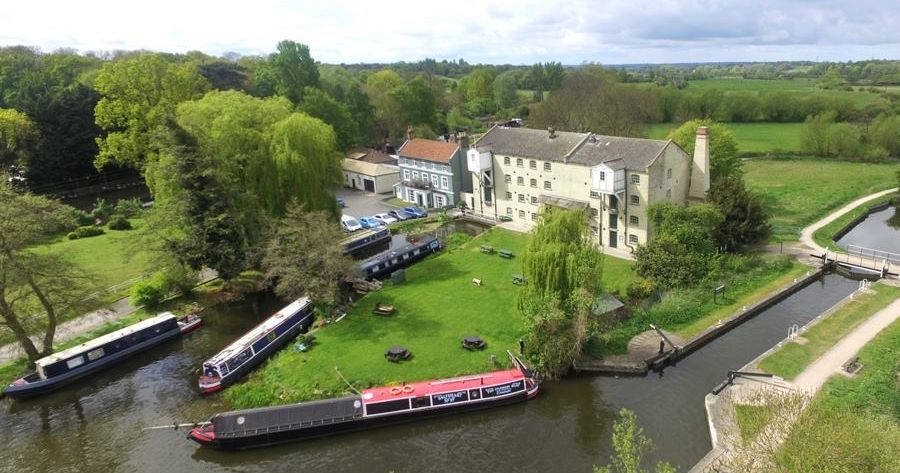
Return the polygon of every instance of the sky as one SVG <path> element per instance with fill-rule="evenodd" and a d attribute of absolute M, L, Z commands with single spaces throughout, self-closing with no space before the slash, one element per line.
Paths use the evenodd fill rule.
<path fill-rule="evenodd" d="M 269 54 L 282 38 L 308 44 L 315 60 L 327 63 L 418 61 L 425 58 L 466 60 L 471 63 L 514 64 L 557 61 L 570 65 L 592 62 L 607 64 L 801 60 L 837 61 L 900 58 L 900 0 L 787 1 L 767 0 L 728 1 L 722 0 L 591 1 L 583 0 L 496 0 L 464 1 L 320 0 L 316 1 L 260 0 L 235 2 L 228 0 L 158 0 L 138 2 L 99 0 L 6 0 L 0 9 L 0 45 L 30 45 L 48 51 L 68 47 L 82 52 L 142 49 L 172 52 L 197 50 L 218 56 L 230 51 L 245 55 Z"/>

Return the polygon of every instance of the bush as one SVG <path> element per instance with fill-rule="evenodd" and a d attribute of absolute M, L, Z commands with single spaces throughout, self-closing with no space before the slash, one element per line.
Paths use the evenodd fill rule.
<path fill-rule="evenodd" d="M 465 233 L 459 232 L 453 232 L 446 238 L 445 245 L 448 249 L 454 249 L 472 240 L 473 238 L 472 236 Z"/>
<path fill-rule="evenodd" d="M 137 216 L 143 209 L 141 200 L 137 198 L 130 199 L 122 199 L 118 201 L 115 207 L 115 213 L 123 216 L 127 218 L 131 218 Z"/>
<path fill-rule="evenodd" d="M 169 293 L 169 285 L 165 273 L 161 272 L 156 272 L 151 278 L 143 280 L 133 285 L 131 289 L 131 301 L 133 305 L 138 306 L 154 307 L 159 305 Z"/>
<path fill-rule="evenodd" d="M 77 234 L 73 231 L 74 232 L 70 232 L 67 234 L 67 238 L 70 240 L 74 240 L 79 238 Z"/>
<path fill-rule="evenodd" d="M 94 217 L 89 213 L 82 210 L 72 208 L 72 216 L 78 226 L 86 226 L 93 225 L 95 221 Z"/>
<path fill-rule="evenodd" d="M 105 199 L 97 198 L 93 209 L 91 214 L 95 219 L 99 219 L 105 222 L 114 211 L 113 205 L 105 201 Z"/>
<path fill-rule="evenodd" d="M 111 230 L 131 230 L 132 226 L 128 219 L 123 215 L 114 215 L 110 217 L 107 227 Z"/>
<path fill-rule="evenodd" d="M 83 226 L 75 229 L 74 231 L 67 234 L 67 238 L 71 240 L 82 238 L 86 238 L 101 235 L 106 233 L 101 227 L 93 226 Z"/>
<path fill-rule="evenodd" d="M 644 300 L 650 297 L 657 289 L 655 284 L 651 280 L 644 278 L 640 279 L 636 279 L 629 284 L 626 290 L 627 297 L 631 300 Z"/>

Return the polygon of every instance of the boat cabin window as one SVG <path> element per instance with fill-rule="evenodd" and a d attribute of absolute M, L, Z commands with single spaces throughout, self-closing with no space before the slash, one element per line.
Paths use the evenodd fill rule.
<path fill-rule="evenodd" d="M 400 411 L 409 409 L 410 407 L 409 398 L 376 403 L 367 405 L 366 410 L 367 414 L 377 414 Z"/>
<path fill-rule="evenodd" d="M 219 377 L 219 374 L 216 368 L 216 367 L 208 365 L 203 365 L 203 376 L 214 377 Z"/>
<path fill-rule="evenodd" d="M 221 374 L 221 376 L 223 376 L 227 375 L 230 371 L 228 367 L 224 362 L 223 364 L 219 365 L 218 369 Z"/>
<path fill-rule="evenodd" d="M 73 369 L 84 364 L 84 357 L 80 355 L 79 356 L 71 359 L 67 360 L 66 364 L 69 369 Z"/>
<path fill-rule="evenodd" d="M 420 396 L 412 399 L 412 407 L 414 408 L 431 407 L 430 397 L 428 396 Z"/>
<path fill-rule="evenodd" d="M 93 361 L 98 359 L 104 356 L 104 351 L 102 347 L 91 351 L 87 353 L 87 356 L 88 360 Z"/>
<path fill-rule="evenodd" d="M 248 348 L 237 355 L 233 358 L 227 362 L 228 368 L 232 371 L 241 365 L 246 361 L 252 356 L 252 352 L 250 348 Z"/>

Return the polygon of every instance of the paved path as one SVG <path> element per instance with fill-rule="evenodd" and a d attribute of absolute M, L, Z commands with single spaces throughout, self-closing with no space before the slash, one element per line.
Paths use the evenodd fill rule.
<path fill-rule="evenodd" d="M 867 202 L 898 191 L 898 187 L 872 194 L 858 199 L 833 212 L 827 216 L 820 220 L 803 229 L 800 239 L 801 243 L 814 250 L 815 253 L 824 253 L 825 249 L 818 245 L 813 238 L 814 233 L 818 230 L 859 206 Z"/>
<path fill-rule="evenodd" d="M 826 382 L 829 377 L 841 370 L 843 364 L 853 357 L 859 350 L 876 336 L 881 331 L 900 317 L 900 299 L 897 299 L 885 308 L 876 313 L 850 333 L 844 337 L 832 348 L 809 366 L 800 374 L 796 377 L 793 383 L 797 388 L 812 395 Z"/>
<path fill-rule="evenodd" d="M 131 304 L 129 296 L 115 301 L 109 306 L 86 314 L 80 317 L 66 321 L 58 325 L 53 344 L 58 344 L 99 327 L 110 321 L 123 317 L 139 309 Z M 17 341 L 0 347 L 0 364 L 4 364 L 25 356 L 21 346 Z M 201 280 L 200 285 L 218 277 L 213 270 L 204 269 L 201 273 Z M 36 343 L 36 347 L 40 350 L 43 336 L 31 336 L 32 340 Z"/>

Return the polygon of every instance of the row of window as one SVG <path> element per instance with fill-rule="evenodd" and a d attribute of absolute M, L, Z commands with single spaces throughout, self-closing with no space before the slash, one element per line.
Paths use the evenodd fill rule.
<path fill-rule="evenodd" d="M 430 169 L 438 171 L 450 172 L 450 166 L 427 161 L 423 161 L 407 158 L 399 158 L 399 162 L 401 165 L 405 165 L 417 167 L 426 169 Z"/>
<path fill-rule="evenodd" d="M 446 190 L 449 189 L 449 180 L 447 176 L 440 176 L 436 174 L 429 174 L 425 172 L 420 173 L 417 171 L 411 171 L 407 169 L 403 169 L 403 177 L 404 181 L 415 180 L 429 181 L 429 178 L 433 187 L 437 188 L 439 187 Z"/>
<path fill-rule="evenodd" d="M 513 208 L 507 206 L 506 211 L 506 215 L 511 217 L 512 215 L 513 217 Z M 526 215 L 526 211 L 524 210 L 519 210 L 518 213 L 519 218 L 525 219 Z M 535 221 L 538 214 L 535 212 L 529 212 L 531 220 Z"/>
<path fill-rule="evenodd" d="M 551 162 L 544 162 L 543 167 L 544 171 L 552 171 L 552 166 Z M 537 169 L 537 160 L 529 160 L 529 169 Z M 523 158 L 516 158 L 516 166 L 521 168 L 524 167 L 524 162 Z M 511 165 L 511 158 L 508 156 L 504 156 L 504 165 Z"/>
<path fill-rule="evenodd" d="M 634 234 L 630 234 L 628 239 L 630 244 L 638 244 L 639 240 L 638 236 Z M 590 229 L 593 234 L 597 235 L 599 231 L 597 226 L 590 226 Z"/>
<path fill-rule="evenodd" d="M 543 186 L 545 190 L 552 190 L 552 181 L 544 181 Z M 538 179 L 532 178 L 529 183 L 532 188 L 537 188 L 538 184 Z M 517 185 L 525 185 L 524 176 L 517 176 Z M 512 183 L 512 175 L 505 175 L 505 181 L 508 185 Z"/>

